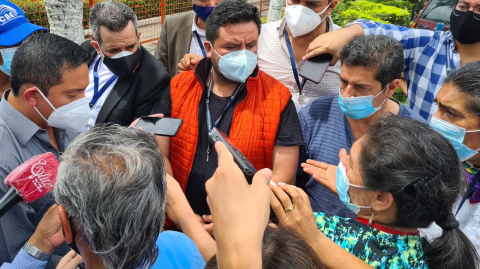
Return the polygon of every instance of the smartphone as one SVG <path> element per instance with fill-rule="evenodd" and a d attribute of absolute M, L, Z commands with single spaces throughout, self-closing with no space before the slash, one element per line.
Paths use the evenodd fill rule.
<path fill-rule="evenodd" d="M 230 141 L 229 137 L 220 131 L 216 128 L 213 128 L 209 133 L 209 137 L 210 141 L 214 144 L 218 141 L 220 141 L 224 143 L 231 153 L 233 155 L 235 163 L 237 164 L 244 174 L 246 178 L 248 183 L 251 184 L 254 175 L 257 171 L 255 168 L 242 153 L 239 149 L 236 148 L 234 144 Z"/>
<path fill-rule="evenodd" d="M 153 133 L 159 136 L 165 136 L 172 137 L 176 135 L 179 129 L 182 124 L 182 119 L 174 118 L 169 118 L 147 117 L 141 117 L 139 121 L 136 126 L 136 128 L 142 127 L 145 131 Z"/>
<path fill-rule="evenodd" d="M 300 76 L 317 84 L 319 84 L 332 60 L 332 56 L 329 54 L 322 54 L 307 60 L 302 68 L 299 73 Z"/>

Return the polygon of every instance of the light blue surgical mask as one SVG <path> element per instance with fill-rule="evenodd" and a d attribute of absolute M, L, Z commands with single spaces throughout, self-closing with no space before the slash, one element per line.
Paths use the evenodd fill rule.
<path fill-rule="evenodd" d="M 361 208 L 371 208 L 371 206 L 360 206 L 353 204 L 350 202 L 350 198 L 348 192 L 349 187 L 351 186 L 359 188 L 366 188 L 363 186 L 356 185 L 348 183 L 350 182 L 346 174 L 346 170 L 342 162 L 342 160 L 340 160 L 340 162 L 337 168 L 336 173 L 336 187 L 338 195 L 341 201 L 351 210 L 352 210 L 357 216 Z"/>
<path fill-rule="evenodd" d="M 212 50 L 220 57 L 218 65 L 218 69 L 223 75 L 227 79 L 241 83 L 245 83 L 248 77 L 252 74 L 255 69 L 257 65 L 257 56 L 254 52 L 247 50 L 241 50 L 228 53 L 222 56 L 214 49 L 212 44 Z"/>
<path fill-rule="evenodd" d="M 387 85 L 381 92 L 374 96 L 370 95 L 366 96 L 353 97 L 345 98 L 341 96 L 340 89 L 339 94 L 338 101 L 341 109 L 344 114 L 348 117 L 352 119 L 361 119 L 366 118 L 370 116 L 379 110 L 380 110 L 382 106 L 388 98 L 385 98 L 381 105 L 376 108 L 374 108 L 372 103 L 373 99 L 379 95 L 389 86 Z"/>
<path fill-rule="evenodd" d="M 452 124 L 448 122 L 433 116 L 429 124 L 431 128 L 432 128 L 444 136 L 454 147 L 461 162 L 465 161 L 477 154 L 480 149 L 474 150 L 469 148 L 463 144 L 466 133 L 480 132 L 480 130 L 466 131 L 466 129 Z"/>
<path fill-rule="evenodd" d="M 3 64 L 4 65 L 0 66 L 0 70 L 9 76 L 11 75 L 11 63 L 14 55 L 18 47 L 10 47 L 12 48 L 1 49 L 0 52 L 2 56 L 3 60 Z"/>

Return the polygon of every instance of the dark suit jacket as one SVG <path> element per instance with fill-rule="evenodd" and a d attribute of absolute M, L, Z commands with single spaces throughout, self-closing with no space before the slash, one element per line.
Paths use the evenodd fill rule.
<path fill-rule="evenodd" d="M 154 55 L 167 69 L 167 70 L 172 77 L 178 73 L 177 65 L 184 56 L 184 55 L 189 53 L 192 37 L 192 31 L 193 19 L 196 14 L 192 11 L 188 12 L 167 16 L 162 26 L 160 35 Z"/>
<path fill-rule="evenodd" d="M 118 79 L 102 107 L 97 118 L 96 123 L 106 123 L 108 122 L 117 123 L 124 126 L 129 126 L 137 117 L 149 115 L 153 107 L 157 101 L 162 95 L 164 91 L 170 87 L 170 76 L 162 64 L 156 59 L 142 45 L 143 53 L 143 58 L 138 69 L 132 77 L 125 79 Z M 89 51 L 91 57 L 89 61 L 88 65 L 94 64 L 94 60 L 97 55 L 96 50 L 90 45 L 90 40 L 86 40 L 81 46 Z"/>

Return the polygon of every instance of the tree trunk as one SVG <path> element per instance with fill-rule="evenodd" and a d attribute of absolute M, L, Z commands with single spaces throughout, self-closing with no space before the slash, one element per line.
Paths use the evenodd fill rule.
<path fill-rule="evenodd" d="M 45 0 L 45 7 L 47 14 L 50 27 L 50 33 L 59 35 L 73 41 L 78 44 L 80 44 L 84 41 L 83 24 L 83 4 L 82 0 Z"/>
<path fill-rule="evenodd" d="M 282 11 L 284 0 L 270 0 L 267 23 L 268 22 L 271 22 L 280 20 L 281 18 Z"/>

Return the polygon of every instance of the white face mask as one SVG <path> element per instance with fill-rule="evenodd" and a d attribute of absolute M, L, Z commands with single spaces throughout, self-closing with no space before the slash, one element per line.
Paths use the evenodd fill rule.
<path fill-rule="evenodd" d="M 294 5 L 287 5 L 285 12 L 285 16 L 287 24 L 293 37 L 302 36 L 311 32 L 319 26 L 327 17 L 326 15 L 322 20 L 320 16 L 330 7 L 331 1 L 324 10 L 320 13 L 316 13 L 311 9 L 307 7 L 296 4 Z"/>
<path fill-rule="evenodd" d="M 86 97 L 76 100 L 68 104 L 63 106 L 56 109 L 38 88 L 37 89 L 38 91 L 47 102 L 52 108 L 54 110 L 47 120 L 40 112 L 35 106 L 34 108 L 41 117 L 47 122 L 49 126 L 61 129 L 72 130 L 70 131 L 80 132 L 83 127 L 87 124 L 91 117 L 91 113 L 89 103 Z"/>

